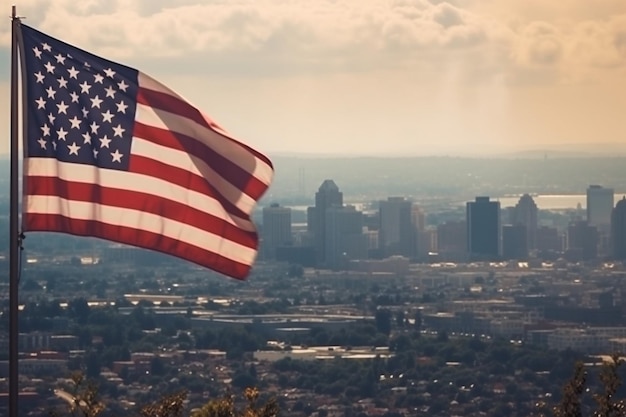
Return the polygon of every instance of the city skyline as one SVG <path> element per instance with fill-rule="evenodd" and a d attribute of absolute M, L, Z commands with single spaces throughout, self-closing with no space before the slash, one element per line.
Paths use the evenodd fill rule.
<path fill-rule="evenodd" d="M 26 16 L 29 25 L 85 49 L 143 70 L 167 83 L 242 140 L 269 153 L 401 155 L 435 155 L 448 154 L 481 155 L 561 149 L 572 151 L 624 151 L 623 140 L 626 124 L 620 112 L 626 104 L 626 46 L 626 10 L 619 0 L 607 0 L 593 4 L 580 0 L 570 0 L 557 4 L 516 0 L 503 5 L 493 1 L 459 0 L 449 1 L 375 1 L 343 3 L 294 1 L 280 6 L 271 1 L 203 2 L 193 0 L 72 4 L 68 1 L 48 2 L 29 0 L 16 2 L 19 15 Z M 0 93 L 8 98 L 10 27 L 8 18 L 0 28 Z M 0 126 L 8 138 L 9 104 L 7 99 L 0 101 Z M 0 154 L 8 153 L 8 139 L 0 144 Z"/>

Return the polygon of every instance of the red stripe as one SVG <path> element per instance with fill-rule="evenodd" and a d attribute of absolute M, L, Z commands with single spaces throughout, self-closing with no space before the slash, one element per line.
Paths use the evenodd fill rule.
<path fill-rule="evenodd" d="M 168 165 L 162 162 L 145 157 L 132 154 L 129 163 L 129 172 L 145 175 L 158 178 L 192 191 L 195 191 L 215 199 L 221 204 L 225 211 L 231 215 L 246 219 L 251 218 L 248 214 L 222 196 L 205 178 L 194 174 L 186 170 Z"/>
<path fill-rule="evenodd" d="M 217 134 L 232 142 L 241 146 L 253 154 L 259 159 L 263 160 L 268 166 L 272 166 L 271 162 L 265 155 L 227 135 L 226 132 L 221 132 L 222 129 L 216 124 L 213 125 L 209 124 L 201 112 L 196 108 L 187 102 L 177 97 L 165 93 L 152 90 L 140 86 L 137 93 L 137 103 L 142 104 L 159 109 L 188 118 L 205 127 L 212 130 Z"/>
<path fill-rule="evenodd" d="M 161 217 L 181 222 L 218 235 L 226 239 L 251 248 L 256 248 L 258 243 L 257 234 L 243 230 L 221 219 L 181 203 L 149 194 L 121 189 L 103 187 L 97 184 L 80 183 L 67 181 L 54 177 L 28 177 L 26 184 L 26 195 L 40 195 L 57 196 L 68 200 L 89 202 L 139 211 L 154 214 Z"/>
<path fill-rule="evenodd" d="M 239 263 L 207 250 L 188 244 L 184 242 L 154 233 L 136 229 L 106 224 L 100 222 L 72 219 L 58 215 L 32 214 L 26 213 L 24 217 L 24 231 L 47 231 L 62 232 L 80 236 L 91 236 L 161 252 L 187 260 L 240 280 L 245 280 L 252 266 Z"/>
<path fill-rule="evenodd" d="M 133 131 L 133 136 L 139 137 L 160 145 L 179 150 L 195 156 L 203 161 L 223 178 L 246 194 L 256 200 L 260 198 L 269 187 L 240 166 L 247 166 L 252 172 L 257 161 L 245 152 L 240 152 L 231 159 L 227 158 L 216 152 L 211 148 L 192 138 L 182 134 L 136 122 Z M 216 182 L 222 179 L 205 176 L 208 182 Z"/>

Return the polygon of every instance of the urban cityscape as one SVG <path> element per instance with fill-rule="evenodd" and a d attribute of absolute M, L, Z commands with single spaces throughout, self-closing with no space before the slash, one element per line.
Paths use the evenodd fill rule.
<path fill-rule="evenodd" d="M 260 239 L 258 258 L 248 281 L 237 281 L 163 254 L 99 240 L 52 233 L 27 234 L 24 246 L 20 284 L 20 405 L 33 416 L 66 410 L 76 392 L 71 378 L 77 371 L 96 384 L 107 416 L 138 415 L 140 407 L 173 392 L 186 392 L 188 410 L 198 409 L 208 400 L 256 386 L 265 398 L 277 398 L 281 416 L 525 416 L 546 414 L 561 400 L 563 388 L 579 360 L 587 366 L 589 392 L 598 391 L 601 365 L 613 354 L 626 351 L 626 267 L 626 188 L 610 167 L 624 163 L 619 158 L 594 160 L 595 173 L 578 172 L 588 161 L 554 159 L 553 165 L 564 164 L 562 177 L 544 178 L 545 183 L 531 185 L 534 161 L 464 160 L 472 166 L 529 165 L 528 172 L 515 184 L 503 175 L 485 184 L 470 176 L 475 186 L 455 185 L 468 169 L 452 168 L 437 160 L 450 179 L 440 175 L 439 191 L 424 190 L 429 178 L 414 185 L 415 176 L 409 168 L 398 175 L 408 180 L 400 185 L 390 172 L 388 182 L 358 178 L 358 162 L 324 161 L 324 169 L 278 169 L 277 183 L 255 213 Z M 7 290 L 3 291 L 2 352 L 7 352 Z M 6 242 L 1 243 L 2 285 L 8 288 Z M 5 355 L 0 362 L 1 390 L 6 392 L 8 365 Z M 583 408 L 594 408 L 591 393 L 582 402 Z M 411 165 L 429 165 L 428 158 L 417 158 Z M 368 161 L 369 170 L 377 171 L 376 162 Z M 3 216 L 1 228 L 6 231 L 8 219 Z M 401 166 L 402 160 L 384 162 Z"/>

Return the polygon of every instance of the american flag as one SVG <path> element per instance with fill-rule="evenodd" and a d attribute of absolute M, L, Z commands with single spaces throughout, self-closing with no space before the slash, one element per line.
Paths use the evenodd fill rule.
<path fill-rule="evenodd" d="M 273 175 L 272 162 L 265 156 L 233 138 L 208 117 L 164 85 L 137 70 L 102 58 L 53 38 L 25 25 L 21 25 L 24 98 L 26 102 L 25 133 L 23 231 L 53 231 L 100 238 L 171 254 L 238 279 L 245 279 L 257 254 L 258 236 L 250 216 L 257 201 L 270 185 Z"/>

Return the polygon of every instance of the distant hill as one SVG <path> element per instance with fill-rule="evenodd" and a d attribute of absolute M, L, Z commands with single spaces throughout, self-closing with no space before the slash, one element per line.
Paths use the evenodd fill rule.
<path fill-rule="evenodd" d="M 450 156 L 416 157 L 348 157 L 344 156 L 324 157 L 308 155 L 270 155 L 276 170 L 275 180 L 262 202 L 274 201 L 309 204 L 314 200 L 314 194 L 325 179 L 334 179 L 347 201 L 394 196 L 407 196 L 423 199 L 429 199 L 457 197 L 465 199 L 480 195 L 501 196 L 509 194 L 535 193 L 540 194 L 583 194 L 590 183 L 614 188 L 618 192 L 626 192 L 626 156 L 579 156 L 575 148 L 570 152 L 556 155 L 543 150 L 489 157 L 454 157 Z M 7 198 L 9 190 L 9 159 L 0 158 L 0 181 L 0 199 Z"/>
<path fill-rule="evenodd" d="M 515 156 L 482 158 L 452 157 L 409 157 L 403 158 L 349 157 L 317 158 L 306 156 L 272 156 L 276 171 L 275 180 L 265 199 L 279 201 L 289 199 L 313 202 L 315 192 L 324 179 L 334 179 L 346 198 L 360 199 L 365 196 L 378 198 L 395 195 L 422 198 L 447 198 L 454 196 L 469 198 L 478 195 L 500 196 L 510 194 L 534 193 L 541 194 L 584 194 L 589 184 L 600 184 L 622 192 L 626 191 L 626 178 L 623 173 L 626 165 L 626 157 L 579 157 L 572 154 L 567 157 L 552 157 L 547 155 L 532 157 Z"/>

